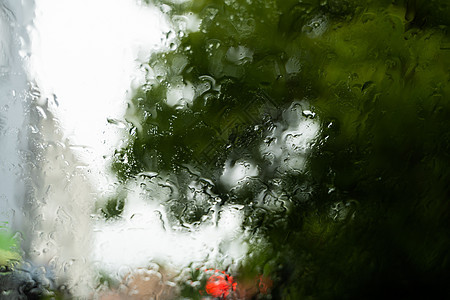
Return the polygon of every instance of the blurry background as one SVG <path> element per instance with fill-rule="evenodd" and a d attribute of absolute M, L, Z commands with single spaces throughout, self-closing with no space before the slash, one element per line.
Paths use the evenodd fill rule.
<path fill-rule="evenodd" d="M 140 298 L 318 299 L 450 298 L 448 285 L 450 237 L 449 227 L 450 79 L 450 6 L 446 0 L 324 0 L 176 0 L 6 1 L 0 1 L 0 205 L 0 288 L 2 298 Z"/>

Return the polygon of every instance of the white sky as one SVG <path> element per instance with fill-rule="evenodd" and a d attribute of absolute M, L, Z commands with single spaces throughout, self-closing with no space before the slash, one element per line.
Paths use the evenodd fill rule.
<path fill-rule="evenodd" d="M 36 0 L 35 29 L 32 33 L 32 51 L 31 64 L 35 79 L 43 95 L 51 99 L 57 95 L 58 108 L 53 101 L 49 101 L 49 108 L 59 121 L 64 133 L 64 138 L 68 138 L 70 144 L 76 146 L 83 161 L 89 165 L 93 174 L 104 175 L 104 163 L 103 155 L 110 155 L 117 146 L 122 137 L 120 128 L 107 122 L 108 118 L 123 119 L 127 99 L 132 97 L 130 87 L 137 86 L 142 82 L 144 75 L 139 68 L 140 63 L 146 61 L 152 50 L 160 49 L 163 33 L 168 31 L 168 24 L 164 17 L 157 9 L 137 5 L 135 0 Z M 107 183 L 101 180 L 96 186 L 103 186 Z"/>

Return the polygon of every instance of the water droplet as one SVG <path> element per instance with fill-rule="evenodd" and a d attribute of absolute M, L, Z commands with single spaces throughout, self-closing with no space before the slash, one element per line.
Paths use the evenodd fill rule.
<path fill-rule="evenodd" d="M 314 118 L 316 115 L 317 114 L 309 110 L 303 110 L 302 113 L 305 117 L 312 118 Z"/>
<path fill-rule="evenodd" d="M 112 118 L 107 118 L 107 122 L 110 124 L 117 126 L 119 128 L 126 128 L 127 126 L 128 125 L 124 122 L 120 120 Z"/>
<path fill-rule="evenodd" d="M 47 115 L 43 108 L 39 106 L 36 106 L 36 109 L 40 118 L 44 120 L 48 119 L 47 118 Z"/>

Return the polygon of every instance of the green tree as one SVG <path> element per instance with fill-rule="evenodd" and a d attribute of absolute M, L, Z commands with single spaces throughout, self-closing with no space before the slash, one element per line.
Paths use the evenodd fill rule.
<path fill-rule="evenodd" d="M 172 178 L 181 189 L 187 190 L 193 173 L 210 178 L 211 197 L 219 197 L 222 203 L 243 203 L 251 240 L 264 239 L 263 246 L 256 246 L 251 257 L 241 267 L 241 277 L 264 273 L 276 281 L 272 291 L 272 299 L 377 299 L 391 297 L 406 299 L 450 296 L 446 281 L 449 277 L 449 224 L 450 82 L 450 6 L 447 1 L 255 0 L 196 0 L 179 4 L 156 0 L 152 3 L 166 9 L 169 5 L 173 23 L 181 29 L 173 34 L 173 50 L 153 55 L 149 61 L 150 79 L 136 94 L 129 107 L 126 118 L 132 125 L 129 144 L 116 153 L 113 168 L 123 181 L 148 171 Z M 288 126 L 282 116 L 297 102 L 311 105 L 303 117 L 320 123 L 320 134 L 306 154 L 307 168 L 298 172 L 289 172 L 272 166 L 259 149 L 275 127 Z M 252 160 L 260 169 L 259 179 L 238 190 L 229 190 L 219 181 L 225 164 L 230 158 L 233 164 L 241 158 Z M 209 212 L 210 201 L 199 207 L 181 196 L 168 206 L 180 222 L 196 222 Z M 183 31 L 183 15 L 196 15 L 201 21 L 199 31 Z M 261 190 L 276 195 L 279 206 L 257 205 Z"/>

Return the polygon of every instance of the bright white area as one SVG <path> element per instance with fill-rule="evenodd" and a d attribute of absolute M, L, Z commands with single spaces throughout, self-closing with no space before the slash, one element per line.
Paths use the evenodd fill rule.
<path fill-rule="evenodd" d="M 146 74 L 142 71 L 149 67 L 140 68 L 140 64 L 146 62 L 153 51 L 167 50 L 167 41 L 163 40 L 170 27 L 164 15 L 155 8 L 138 5 L 135 0 L 36 0 L 36 10 L 35 29 L 32 33 L 33 50 L 31 60 L 32 74 L 43 95 L 39 104 L 53 114 L 63 136 L 64 142 L 77 157 L 80 164 L 85 166 L 90 183 L 96 190 L 92 196 L 92 204 L 111 186 L 114 193 L 116 178 L 107 172 L 108 162 L 102 156 L 109 156 L 122 146 L 121 140 L 127 137 L 127 127 L 123 119 L 128 101 L 132 96 L 132 88 L 139 86 L 144 82 Z M 246 251 L 239 228 L 242 220 L 241 212 L 236 207 L 228 207 L 214 213 L 218 222 L 211 222 L 191 231 L 173 229 L 166 219 L 165 208 L 159 205 L 164 199 L 164 192 L 155 191 L 153 197 L 146 194 L 137 186 L 130 186 L 122 219 L 114 221 L 97 220 L 85 235 L 94 238 L 92 249 L 86 248 L 84 258 L 93 260 L 99 268 L 116 273 L 125 265 L 132 268 L 145 267 L 153 260 L 180 267 L 186 266 L 193 261 L 217 260 L 219 248 L 226 249 L 227 256 L 220 261 L 242 257 Z M 91 215 L 91 211 L 68 209 L 77 203 L 63 203 L 79 196 L 54 199 L 53 203 L 38 208 L 43 211 L 54 210 L 54 205 L 68 207 L 67 213 Z M 169 102 L 192 98 L 193 87 L 169 90 Z M 175 32 L 180 29 L 180 22 L 187 20 L 186 30 L 196 30 L 198 25 L 194 16 L 175 21 Z M 74 224 L 65 224 L 75 231 L 85 230 Z M 53 184 L 63 190 L 65 184 L 62 180 Z M 79 191 L 88 190 L 81 182 L 78 187 Z M 47 160 L 56 160 L 49 151 Z M 64 252 L 64 245 L 57 245 L 62 247 L 60 251 Z"/>
<path fill-rule="evenodd" d="M 167 105 L 174 107 L 181 108 L 185 108 L 193 104 L 193 100 L 195 95 L 195 90 L 193 86 L 189 81 L 185 84 L 181 83 L 178 85 L 169 87 L 166 97 L 167 97 Z"/>
<path fill-rule="evenodd" d="M 312 146 L 320 131 L 320 127 L 319 122 L 314 113 L 310 109 L 310 105 L 305 101 L 294 101 L 290 107 L 283 112 L 281 122 L 276 123 L 272 130 L 260 147 L 261 152 L 267 161 L 271 164 L 272 170 L 276 170 L 282 172 L 295 173 L 302 172 L 306 165 L 307 156 Z"/>
<path fill-rule="evenodd" d="M 224 167 L 224 170 L 220 178 L 221 183 L 227 188 L 230 189 L 241 186 L 251 178 L 255 178 L 259 174 L 257 166 L 251 163 L 242 160 L 238 161 L 233 164 L 230 160 L 227 160 Z"/>
<path fill-rule="evenodd" d="M 147 62 L 150 52 L 163 49 L 162 40 L 169 27 L 166 17 L 156 8 L 140 5 L 134 0 L 36 0 L 35 30 L 31 33 L 33 46 L 31 61 L 32 72 L 44 98 L 48 98 L 49 110 L 56 118 L 63 131 L 64 138 L 78 155 L 82 163 L 87 164 L 96 186 L 103 190 L 108 184 L 108 174 L 105 169 L 105 160 L 102 156 L 110 156 L 114 150 L 120 147 L 120 141 L 126 137 L 122 122 L 126 107 L 126 100 L 132 98 L 132 88 L 142 84 L 145 76 L 144 68 L 139 68 L 141 64 Z"/>
<path fill-rule="evenodd" d="M 101 262 L 101 268 L 112 274 L 117 274 L 124 265 L 132 269 L 135 268 L 148 266 L 150 262 L 159 263 L 166 267 L 178 269 L 186 267 L 191 263 L 209 264 L 209 267 L 217 268 L 227 266 L 243 258 L 247 252 L 247 247 L 244 241 L 244 235 L 240 227 L 242 223 L 243 213 L 241 207 L 233 205 L 220 208 L 220 217 L 215 212 L 212 220 L 189 229 L 173 226 L 172 227 L 165 209 L 158 201 L 149 201 L 148 197 L 143 194 L 138 181 L 129 184 L 130 192 L 121 219 L 108 221 L 107 225 L 103 220 L 99 221 L 95 227 L 96 237 L 95 261 Z M 116 263 L 120 261 L 122 265 Z"/>

